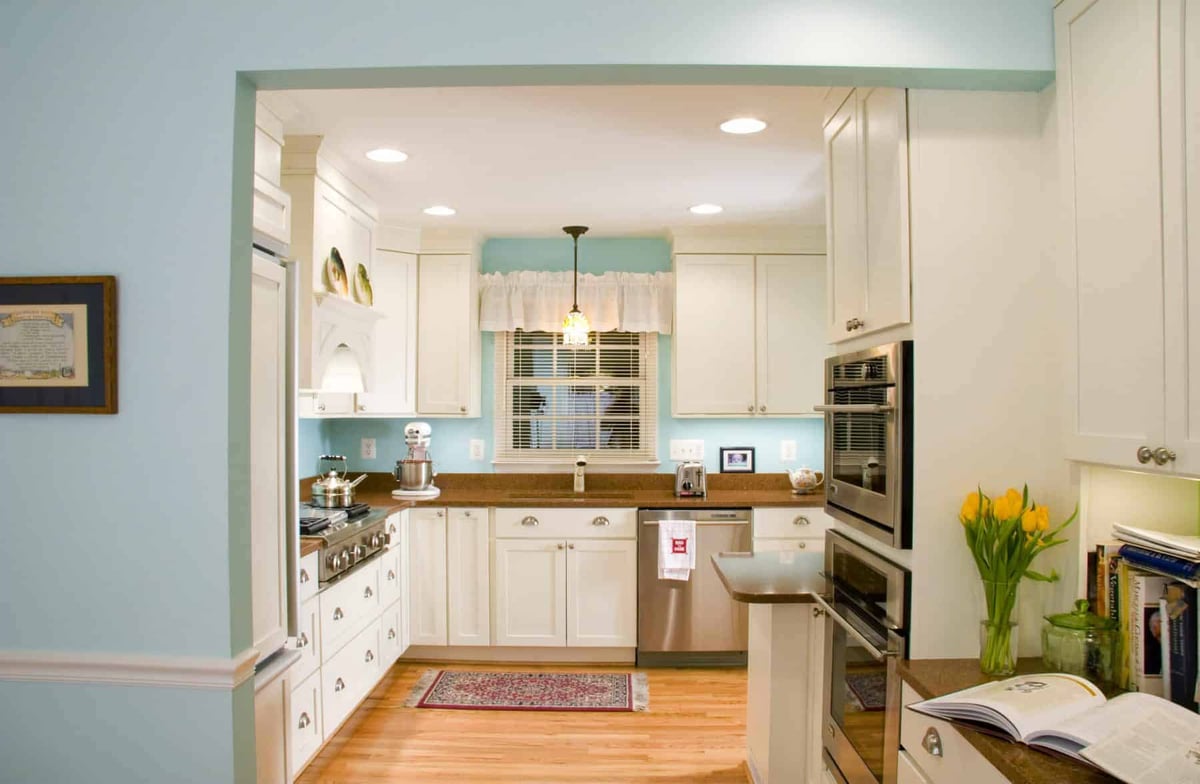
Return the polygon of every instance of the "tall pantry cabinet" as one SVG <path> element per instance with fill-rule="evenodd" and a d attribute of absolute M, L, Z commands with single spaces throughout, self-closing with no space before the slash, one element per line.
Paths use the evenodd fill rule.
<path fill-rule="evenodd" d="M 1068 330 L 1070 364 L 1066 374 L 1069 397 L 1068 456 L 1077 460 L 1169 473 L 1200 474 L 1200 252 L 1188 238 L 1200 238 L 1200 170 L 1196 161 L 1200 129 L 1200 5 L 1194 0 L 1066 0 L 1055 9 L 1061 178 L 1067 224 L 1063 235 L 1070 292 Z"/>

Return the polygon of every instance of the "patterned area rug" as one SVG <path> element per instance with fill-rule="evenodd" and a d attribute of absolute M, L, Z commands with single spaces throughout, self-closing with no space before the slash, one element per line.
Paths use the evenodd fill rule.
<path fill-rule="evenodd" d="M 645 673 L 610 673 L 498 672 L 427 670 L 414 686 L 406 703 L 406 707 L 481 710 L 577 711 L 627 712 L 648 710 L 648 687 Z"/>
<path fill-rule="evenodd" d="M 880 711 L 886 709 L 886 673 L 873 672 L 847 673 L 845 677 L 848 692 L 852 693 L 864 711 Z"/>

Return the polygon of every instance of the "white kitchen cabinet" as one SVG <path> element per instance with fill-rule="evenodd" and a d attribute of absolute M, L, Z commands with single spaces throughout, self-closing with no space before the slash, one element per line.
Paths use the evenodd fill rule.
<path fill-rule="evenodd" d="M 408 511 L 409 556 L 408 562 L 409 610 L 410 637 L 412 645 L 427 645 L 444 646 L 448 644 L 447 571 L 447 539 L 446 510 L 439 508 L 413 508 Z"/>
<path fill-rule="evenodd" d="M 323 740 L 321 706 L 321 678 L 319 672 L 314 672 L 292 690 L 290 701 L 290 718 L 288 726 L 290 768 L 293 779 L 306 766 L 320 747 Z"/>
<path fill-rule="evenodd" d="M 399 600 L 402 593 L 403 569 L 400 559 L 401 553 L 398 548 L 391 548 L 384 551 L 380 557 L 379 569 L 380 605 L 386 607 Z"/>
<path fill-rule="evenodd" d="M 478 327 L 478 259 L 474 254 L 423 254 L 418 257 L 418 318 L 416 398 L 418 414 L 427 415 L 478 417 L 480 412 L 480 380 L 481 364 L 480 333 Z"/>
<path fill-rule="evenodd" d="M 523 539 L 496 539 L 494 543 L 494 582 L 495 586 L 494 643 L 499 646 L 548 646 L 557 647 L 566 646 L 566 544 L 563 540 Z"/>
<path fill-rule="evenodd" d="M 849 97 L 837 96 L 841 103 L 825 126 L 824 137 L 827 183 L 828 336 L 833 343 L 910 322 L 911 318 L 911 276 L 909 232 L 908 142 L 907 91 L 893 88 L 856 88 Z"/>
<path fill-rule="evenodd" d="M 320 611 L 319 619 L 321 656 L 324 661 L 328 661 L 355 635 L 368 623 L 378 617 L 380 608 L 379 590 L 380 574 L 380 562 L 376 560 L 350 572 L 319 594 L 318 599 Z"/>
<path fill-rule="evenodd" d="M 254 703 L 257 782 L 264 784 L 285 784 L 289 781 L 287 759 L 287 743 L 289 715 L 288 704 L 288 679 L 285 668 L 280 673 L 267 677 L 265 683 L 258 682 L 262 675 L 256 676 Z"/>
<path fill-rule="evenodd" d="M 672 358 L 673 364 L 672 398 L 674 415 L 746 415 L 755 412 L 755 269 L 753 255 L 681 255 L 675 257 L 676 300 Z"/>
<path fill-rule="evenodd" d="M 1195 341 L 1200 298 L 1186 236 L 1196 221 L 1188 186 L 1196 180 L 1196 67 L 1197 23 L 1184 17 L 1182 0 L 1134 3 L 1111 0 L 1067 0 L 1055 9 L 1061 175 L 1067 226 L 1063 233 L 1071 285 L 1070 311 L 1064 323 L 1070 332 L 1068 455 L 1077 460 L 1168 472 L 1200 473 L 1200 437 L 1193 413 L 1200 413 L 1200 393 L 1193 381 L 1200 372 L 1200 356 Z"/>
<path fill-rule="evenodd" d="M 448 512 L 447 551 L 447 567 L 448 639 L 450 645 L 486 646 L 491 644 L 490 622 L 489 517 L 487 508 L 450 508 Z"/>
<path fill-rule="evenodd" d="M 680 254 L 675 256 L 676 306 L 673 352 L 672 411 L 677 416 L 793 416 L 813 413 L 813 406 L 823 400 L 823 363 L 827 350 L 825 343 L 825 263 L 822 255 Z"/>
<path fill-rule="evenodd" d="M 371 277 L 374 296 L 374 309 L 383 317 L 375 327 L 372 343 L 371 379 L 366 392 L 356 396 L 356 414 L 374 416 L 413 415 L 416 410 L 416 366 L 418 323 L 417 312 L 418 263 L 416 254 L 378 249 L 375 254 Z"/>
<path fill-rule="evenodd" d="M 567 541 L 566 583 L 567 646 L 635 647 L 637 643 L 637 541 L 628 539 L 575 539 Z"/>
<path fill-rule="evenodd" d="M 278 650 L 287 639 L 288 593 L 286 514 L 287 463 L 287 323 L 288 303 L 285 269 L 277 262 L 256 252 L 252 259 L 250 354 L 250 511 L 252 644 L 263 659 Z"/>
<path fill-rule="evenodd" d="M 322 729 L 326 740 L 331 737 L 359 703 L 380 679 L 380 622 L 376 620 L 360 631 L 334 656 L 323 664 L 320 671 L 321 687 Z"/>
<path fill-rule="evenodd" d="M 381 668 L 386 671 L 403 653 L 403 638 L 404 606 L 402 601 L 398 601 L 383 610 L 380 619 Z"/>
<path fill-rule="evenodd" d="M 821 509 L 814 507 L 773 507 L 753 509 L 754 536 L 752 546 L 753 552 L 797 552 L 824 553 L 825 533 L 833 526 L 833 519 Z"/>
<path fill-rule="evenodd" d="M 916 769 L 904 773 L 908 781 L 923 781 L 932 784 L 955 784 L 966 781 L 976 784 L 1005 784 L 1009 781 L 951 724 L 913 711 L 906 706 L 921 699 L 909 685 L 905 682 L 902 686 L 902 713 L 900 721 L 900 743 L 903 753 L 907 753 L 909 766 Z M 936 734 L 940 747 L 935 754 L 925 747 L 923 739 L 931 733 Z"/>
<path fill-rule="evenodd" d="M 318 598 L 314 597 L 299 605 L 298 618 L 298 625 L 295 645 L 302 658 L 293 666 L 291 677 L 295 682 L 305 679 L 319 667 L 321 661 L 319 628 L 320 618 L 320 604 Z"/>

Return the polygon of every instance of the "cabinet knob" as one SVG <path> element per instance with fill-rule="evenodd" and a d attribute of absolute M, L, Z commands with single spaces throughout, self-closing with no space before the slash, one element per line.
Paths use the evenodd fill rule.
<path fill-rule="evenodd" d="M 767 409 L 765 405 L 760 405 L 759 408 L 759 412 L 761 413 L 765 413 Z"/>
<path fill-rule="evenodd" d="M 334 689 L 335 692 L 342 692 L 345 688 L 345 684 L 342 678 L 337 678 L 335 682 Z"/>
<path fill-rule="evenodd" d="M 1153 451 L 1153 458 L 1156 465 L 1162 466 L 1169 462 L 1174 462 L 1177 456 L 1175 452 L 1164 447 L 1160 447 Z"/>
<path fill-rule="evenodd" d="M 364 662 L 369 663 L 373 661 L 375 657 L 371 650 L 367 650 L 364 657 Z"/>
<path fill-rule="evenodd" d="M 942 743 L 937 729 L 933 727 L 928 727 L 921 742 L 922 747 L 932 756 L 941 758 L 943 756 Z"/>
<path fill-rule="evenodd" d="M 469 510 L 467 510 L 463 512 L 463 516 L 467 518 L 471 518 L 472 514 Z"/>
<path fill-rule="evenodd" d="M 444 516 L 444 512 L 440 510 L 436 512 L 436 517 L 441 518 Z"/>
<path fill-rule="evenodd" d="M 394 640 L 396 637 L 396 633 L 394 628 L 390 628 L 388 632 L 387 638 L 390 640 Z"/>
<path fill-rule="evenodd" d="M 335 621 L 340 620 L 344 617 L 344 612 L 340 607 L 336 607 L 331 618 Z"/>
<path fill-rule="evenodd" d="M 747 410 L 748 412 L 753 413 L 755 409 L 754 405 L 750 404 L 749 406 L 748 404 Z"/>
<path fill-rule="evenodd" d="M 1143 464 L 1147 464 L 1154 458 L 1154 450 L 1147 446 L 1142 446 L 1137 449 L 1136 456 L 1139 463 Z"/>
<path fill-rule="evenodd" d="M 394 570 L 389 569 L 387 575 L 387 581 L 394 581 L 396 576 Z"/>
<path fill-rule="evenodd" d="M 524 517 L 521 521 L 521 525 L 529 527 L 534 526 L 538 526 L 539 522 L 537 518 L 531 515 Z"/>
<path fill-rule="evenodd" d="M 297 649 L 302 649 L 308 646 L 309 642 L 306 632 L 301 632 L 297 640 Z"/>
<path fill-rule="evenodd" d="M 576 546 L 574 543 L 570 543 L 567 545 L 568 549 L 574 550 Z"/>
<path fill-rule="evenodd" d="M 364 591 L 363 595 L 364 599 L 369 599 L 375 594 L 370 586 L 367 586 Z"/>
<path fill-rule="evenodd" d="M 563 550 L 564 548 L 564 544 L 562 543 L 558 543 L 557 545 L 557 549 L 559 550 Z"/>
<path fill-rule="evenodd" d="M 364 404 L 360 403 L 355 407 L 358 411 L 362 412 L 367 410 L 367 408 Z"/>
<path fill-rule="evenodd" d="M 298 724 L 298 728 L 302 730 L 306 728 L 311 724 L 311 720 L 306 712 L 302 712 Z"/>
<path fill-rule="evenodd" d="M 846 321 L 846 331 L 849 332 L 862 328 L 866 324 L 860 319 L 856 317 Z"/>
<path fill-rule="evenodd" d="M 465 406 L 460 406 L 459 410 L 460 412 L 465 414 L 467 411 L 467 407 Z"/>
<path fill-rule="evenodd" d="M 806 526 L 811 524 L 809 518 L 802 515 L 798 516 L 794 519 L 794 525 L 799 526 Z"/>
<path fill-rule="evenodd" d="M 797 545 L 798 549 L 806 549 L 806 542 L 802 541 L 799 541 Z"/>
<path fill-rule="evenodd" d="M 317 402 L 315 406 L 315 410 L 320 411 L 325 411 L 327 406 L 322 402 Z"/>

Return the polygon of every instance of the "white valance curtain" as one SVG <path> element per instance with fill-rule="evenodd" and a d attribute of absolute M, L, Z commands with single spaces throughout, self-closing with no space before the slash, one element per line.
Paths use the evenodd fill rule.
<path fill-rule="evenodd" d="M 578 304 L 595 331 L 655 332 L 670 335 L 673 319 L 673 274 L 668 272 L 648 273 L 607 272 L 601 275 L 583 274 L 578 277 Z M 573 275 L 570 271 L 520 271 L 509 273 L 490 273 L 481 276 L 480 297 L 480 330 L 506 332 L 517 330 L 560 331 L 564 317 L 571 308 Z"/>

